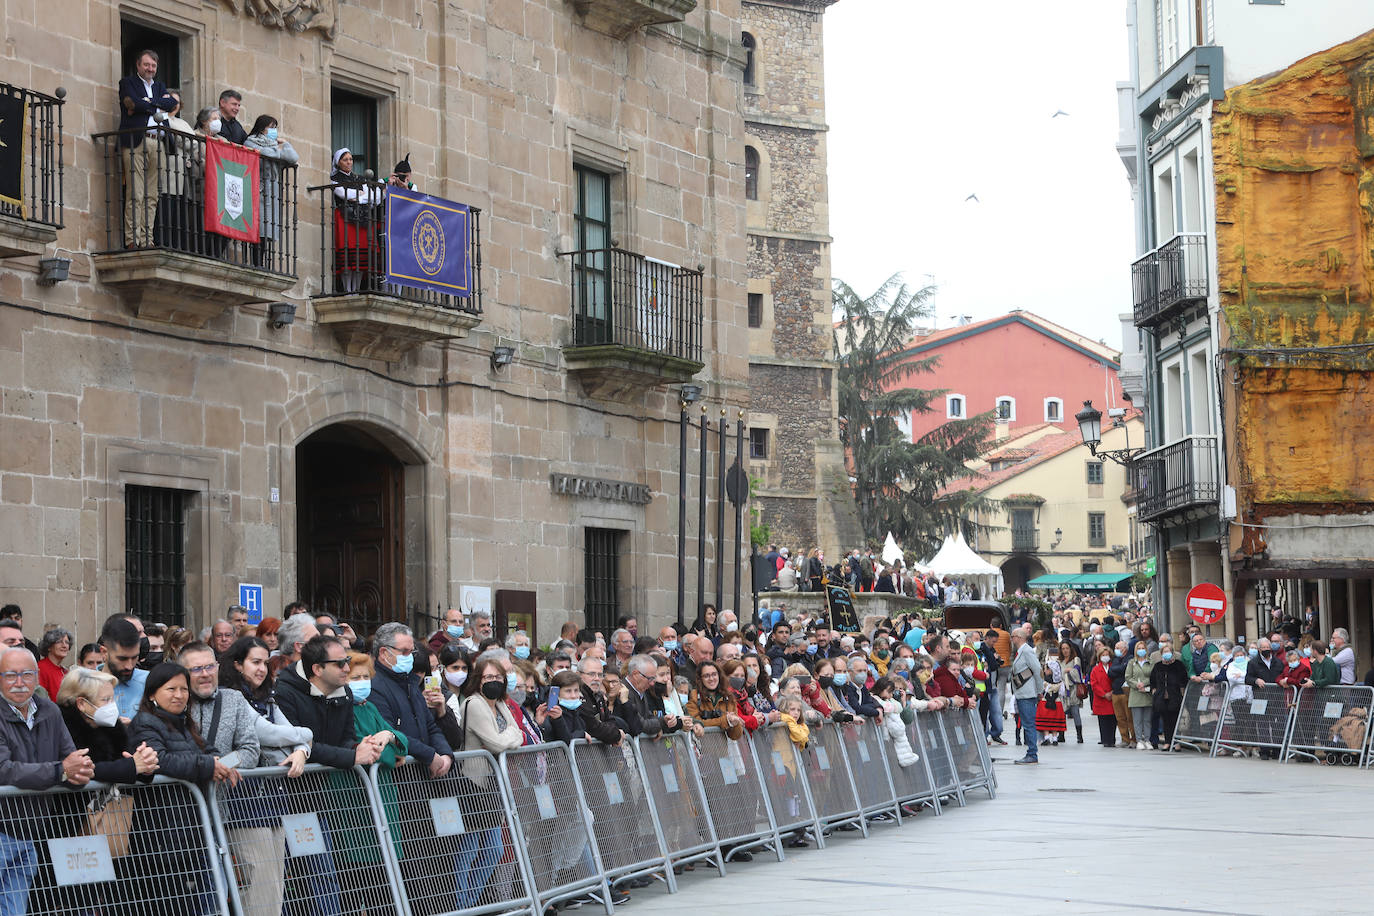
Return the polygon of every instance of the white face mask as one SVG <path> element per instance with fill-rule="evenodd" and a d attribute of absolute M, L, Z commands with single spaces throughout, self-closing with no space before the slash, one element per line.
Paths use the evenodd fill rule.
<path fill-rule="evenodd" d="M 118 722 L 119 716 L 119 712 L 117 704 L 113 701 L 96 709 L 92 716 L 93 723 L 100 727 L 112 727 Z"/>
<path fill-rule="evenodd" d="M 456 672 L 450 671 L 445 671 L 445 679 L 452 687 L 457 688 L 462 686 L 467 678 L 467 670 L 461 670 Z"/>
<path fill-rule="evenodd" d="M 217 118 L 209 121 L 206 126 L 209 134 L 213 135 L 217 135 L 220 133 L 222 126 L 222 122 Z"/>
<path fill-rule="evenodd" d="M 731 622 L 725 625 L 725 632 L 734 632 L 738 630 L 738 624 L 735 622 Z"/>

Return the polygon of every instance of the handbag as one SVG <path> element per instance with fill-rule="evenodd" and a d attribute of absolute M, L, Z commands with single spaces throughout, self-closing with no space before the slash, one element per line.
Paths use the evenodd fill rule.
<path fill-rule="evenodd" d="M 112 858 L 127 857 L 130 853 L 130 841 L 133 830 L 134 798 L 120 794 L 117 788 L 96 795 L 87 806 L 87 836 L 104 835 Z"/>
<path fill-rule="evenodd" d="M 1075 686 L 1075 695 L 1080 700 L 1086 700 L 1089 696 L 1089 689 L 1087 684 L 1081 681 L 1079 681 Z"/>

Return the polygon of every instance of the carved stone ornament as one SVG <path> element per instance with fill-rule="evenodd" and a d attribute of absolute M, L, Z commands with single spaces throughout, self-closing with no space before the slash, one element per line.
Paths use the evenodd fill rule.
<path fill-rule="evenodd" d="M 1156 130 L 1172 121 L 1195 101 L 1209 94 L 1209 82 L 1207 76 L 1199 73 L 1191 73 L 1186 78 L 1186 87 L 1177 99 L 1167 98 L 1161 100 L 1159 110 L 1152 122 L 1152 130 Z"/>
<path fill-rule="evenodd" d="M 335 38 L 338 30 L 338 7 L 342 0 L 220 0 L 237 14 L 249 16 L 264 26 L 284 28 L 294 32 L 318 31 L 331 40 Z"/>

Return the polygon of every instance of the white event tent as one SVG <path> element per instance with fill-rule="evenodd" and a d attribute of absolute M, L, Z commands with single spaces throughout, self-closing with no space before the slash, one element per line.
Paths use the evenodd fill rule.
<path fill-rule="evenodd" d="M 956 537 L 947 537 L 937 554 L 926 564 L 936 575 L 976 583 L 983 599 L 998 599 L 1004 592 L 1003 576 L 1000 568 L 982 559 L 968 545 L 960 532 Z"/>

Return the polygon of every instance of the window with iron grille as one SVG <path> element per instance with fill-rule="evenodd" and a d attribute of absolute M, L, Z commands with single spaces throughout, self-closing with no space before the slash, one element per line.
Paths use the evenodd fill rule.
<path fill-rule="evenodd" d="M 585 618 L 587 627 L 609 632 L 620 615 L 620 548 L 625 531 L 587 527 L 585 531 Z"/>
<path fill-rule="evenodd" d="M 189 495 L 186 491 L 164 488 L 131 485 L 125 488 L 126 530 L 125 534 L 126 554 L 125 559 L 126 609 L 145 622 L 185 625 L 186 565 L 186 513 Z"/>
<path fill-rule="evenodd" d="M 763 295 L 760 293 L 749 293 L 747 301 L 748 305 L 748 326 L 751 328 L 760 328 L 762 324 Z"/>
<path fill-rule="evenodd" d="M 1089 545 L 1093 547 L 1106 547 L 1105 522 L 1105 512 L 1088 512 Z"/>
<path fill-rule="evenodd" d="M 769 430 L 765 428 L 749 428 L 750 459 L 765 460 L 769 458 Z"/>
<path fill-rule="evenodd" d="M 1104 483 L 1104 467 L 1102 462 L 1087 462 L 1086 467 L 1086 482 L 1089 484 L 1095 484 L 1100 485 Z"/>

